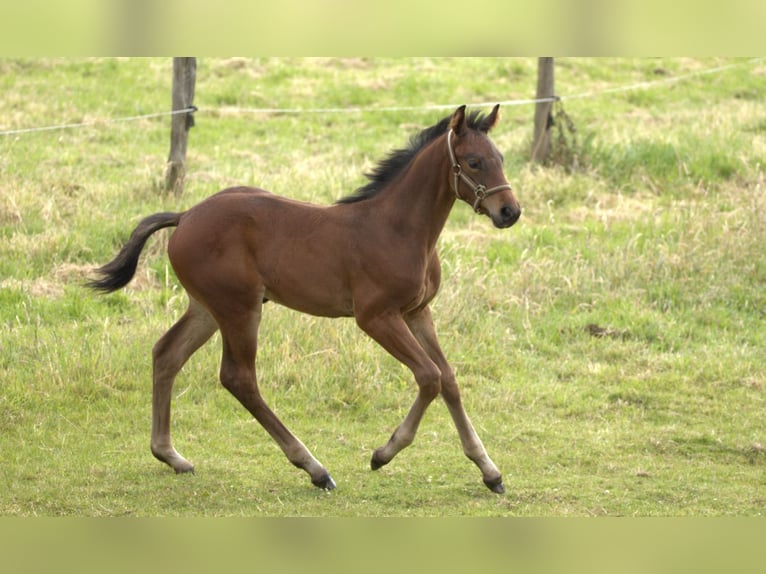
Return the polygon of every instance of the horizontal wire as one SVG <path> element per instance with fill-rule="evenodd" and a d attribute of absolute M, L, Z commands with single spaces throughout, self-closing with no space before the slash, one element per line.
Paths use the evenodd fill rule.
<path fill-rule="evenodd" d="M 498 102 L 470 104 L 474 107 L 491 105 L 497 103 L 503 106 L 518 106 L 549 102 L 594 98 L 605 95 L 650 88 L 658 85 L 674 83 L 698 76 L 722 72 L 739 66 L 750 65 L 764 61 L 766 58 L 753 58 L 745 62 L 734 63 L 671 77 L 566 96 L 555 96 L 542 98 L 506 100 Z M 443 110 L 456 109 L 460 104 L 434 104 L 421 106 L 355 107 L 302 108 L 220 108 L 218 113 L 247 114 L 317 114 L 398 112 Z M 0 131 L 0 136 L 16 135 L 77 128 L 98 126 L 104 124 L 134 121 L 196 112 L 197 108 L 192 106 L 185 109 L 132 116 L 41 127 L 16 129 Z"/>
<path fill-rule="evenodd" d="M 98 126 L 104 124 L 122 122 L 128 122 L 154 118 L 195 112 L 197 108 L 193 106 L 180 110 L 176 110 L 168 112 L 161 112 L 132 116 L 74 123 L 32 128 L 12 129 L 13 130 L 0 131 L 0 136 L 24 134 L 49 131 Z"/>

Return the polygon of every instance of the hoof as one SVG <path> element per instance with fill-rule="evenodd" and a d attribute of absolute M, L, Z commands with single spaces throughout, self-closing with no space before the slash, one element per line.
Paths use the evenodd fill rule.
<path fill-rule="evenodd" d="M 497 479 L 489 480 L 484 480 L 485 485 L 493 492 L 497 494 L 505 494 L 505 488 L 502 481 L 502 477 L 498 477 Z"/>
<path fill-rule="evenodd" d="M 376 450 L 371 457 L 370 466 L 372 471 L 378 470 L 383 466 L 388 463 L 380 459 Z"/>
<path fill-rule="evenodd" d="M 317 480 L 312 480 L 312 484 L 324 490 L 329 491 L 336 489 L 336 484 L 329 474 L 326 475 Z"/>
<path fill-rule="evenodd" d="M 151 449 L 152 455 L 159 461 L 168 465 L 174 470 L 176 474 L 190 473 L 194 474 L 194 465 L 179 454 L 171 447 L 166 446 L 162 447 L 156 447 L 152 446 Z"/>

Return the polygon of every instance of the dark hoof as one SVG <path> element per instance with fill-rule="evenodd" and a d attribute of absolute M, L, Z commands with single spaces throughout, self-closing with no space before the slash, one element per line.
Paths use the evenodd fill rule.
<path fill-rule="evenodd" d="M 176 474 L 190 474 L 194 475 L 195 471 L 193 466 L 189 466 L 191 467 L 174 468 Z"/>
<path fill-rule="evenodd" d="M 379 458 L 376 450 L 373 454 L 370 463 L 370 468 L 374 471 L 379 469 L 387 463 Z"/>
<path fill-rule="evenodd" d="M 497 479 L 489 480 L 484 480 L 485 485 L 493 492 L 497 494 L 505 494 L 505 488 L 502 481 L 502 477 L 498 477 Z"/>
<path fill-rule="evenodd" d="M 336 484 L 329 474 L 328 474 L 323 477 L 317 480 L 312 480 L 312 484 L 324 490 L 329 491 L 336 489 Z"/>

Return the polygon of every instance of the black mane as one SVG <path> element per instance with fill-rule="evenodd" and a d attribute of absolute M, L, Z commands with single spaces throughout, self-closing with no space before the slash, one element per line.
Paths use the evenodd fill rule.
<path fill-rule="evenodd" d="M 365 185 L 357 189 L 353 194 L 340 199 L 335 203 L 346 204 L 360 202 L 374 197 L 401 173 L 418 153 L 430 143 L 447 132 L 452 115 L 442 119 L 434 125 L 425 129 L 410 139 L 409 145 L 405 148 L 394 150 L 370 172 L 364 175 L 371 181 Z M 470 129 L 482 129 L 482 125 L 485 118 L 484 114 L 474 111 L 466 116 L 466 126 Z"/>

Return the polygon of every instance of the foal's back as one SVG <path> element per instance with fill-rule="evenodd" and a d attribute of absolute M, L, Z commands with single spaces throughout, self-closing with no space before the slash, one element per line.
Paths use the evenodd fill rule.
<path fill-rule="evenodd" d="M 353 314 L 352 293 L 349 273 L 356 255 L 348 248 L 355 242 L 356 224 L 353 211 L 339 206 L 319 206 L 278 196 L 258 188 L 238 187 L 225 190 L 208 198 L 183 214 L 168 246 L 169 258 L 180 281 L 190 294 L 208 307 L 224 306 L 245 300 L 250 306 L 265 298 L 304 312 L 321 316 L 349 316 Z"/>

